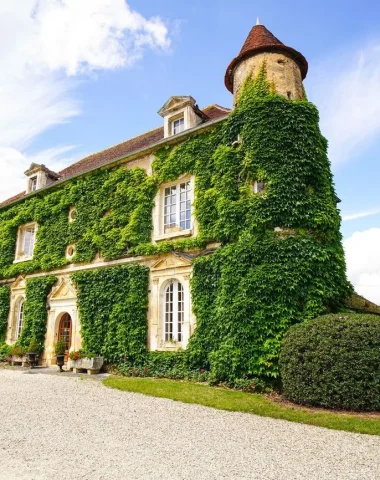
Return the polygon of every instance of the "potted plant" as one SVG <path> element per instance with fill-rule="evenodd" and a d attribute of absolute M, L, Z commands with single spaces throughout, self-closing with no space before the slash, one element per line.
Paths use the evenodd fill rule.
<path fill-rule="evenodd" d="M 25 355 L 25 353 L 24 349 L 16 345 L 14 345 L 11 349 L 10 353 L 11 357 L 11 362 L 13 366 L 15 363 L 19 363 L 23 364 Z"/>
<path fill-rule="evenodd" d="M 36 337 L 33 337 L 30 342 L 27 352 L 28 361 L 30 365 L 31 368 L 35 368 L 34 367 L 37 362 L 37 358 L 40 350 L 40 348 L 35 338 Z"/>
<path fill-rule="evenodd" d="M 59 339 L 56 344 L 55 349 L 55 351 L 57 359 L 57 364 L 60 370 L 60 372 L 63 372 L 62 366 L 64 365 L 64 360 L 66 348 L 66 346 L 65 342 L 61 339 Z"/>

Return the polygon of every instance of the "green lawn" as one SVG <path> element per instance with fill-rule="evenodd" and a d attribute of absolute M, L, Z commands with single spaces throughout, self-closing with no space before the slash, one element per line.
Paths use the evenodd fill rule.
<path fill-rule="evenodd" d="M 163 379 L 141 378 L 111 377 L 103 381 L 105 386 L 121 390 L 139 393 L 152 396 L 166 398 L 181 402 L 198 404 L 222 410 L 244 412 L 272 418 L 280 419 L 338 430 L 375 435 L 380 435 L 380 417 L 366 417 L 352 414 L 334 413 L 321 410 L 315 411 L 305 408 L 284 406 L 271 400 L 266 396 L 258 394 L 252 394 L 212 387 L 205 385 L 182 381 L 176 381 Z"/>

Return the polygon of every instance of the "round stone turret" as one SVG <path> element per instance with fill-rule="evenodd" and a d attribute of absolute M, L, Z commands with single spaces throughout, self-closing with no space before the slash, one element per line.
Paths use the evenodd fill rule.
<path fill-rule="evenodd" d="M 306 77 L 308 69 L 308 64 L 304 56 L 299 52 L 292 48 L 285 45 L 279 40 L 263 25 L 256 25 L 251 30 L 238 56 L 232 60 L 226 71 L 225 80 L 225 84 L 227 88 L 234 96 L 234 103 L 236 104 L 240 90 L 245 79 L 250 73 L 255 78 L 264 61 L 266 63 L 267 79 L 274 84 L 276 91 L 287 98 L 292 99 L 298 99 L 303 98 L 304 93 L 302 81 Z"/>

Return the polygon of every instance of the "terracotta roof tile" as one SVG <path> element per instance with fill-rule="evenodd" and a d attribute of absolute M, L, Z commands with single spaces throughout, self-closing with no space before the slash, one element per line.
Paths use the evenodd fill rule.
<path fill-rule="evenodd" d="M 296 61 L 300 68 L 303 80 L 306 77 L 308 69 L 308 64 L 304 56 L 299 52 L 292 48 L 285 45 L 278 39 L 263 25 L 256 25 L 251 30 L 238 56 L 232 60 L 226 71 L 225 80 L 225 84 L 228 90 L 233 94 L 233 72 L 235 68 L 242 60 L 251 56 L 257 53 L 268 52 L 282 53 L 289 56 Z"/>
<path fill-rule="evenodd" d="M 113 160 L 130 154 L 141 149 L 151 146 L 164 139 L 164 127 L 159 127 L 119 144 L 99 152 L 95 153 L 84 158 L 59 172 L 62 180 L 66 179 L 84 172 L 104 165 Z M 230 113 L 230 109 L 213 104 L 201 110 L 207 115 L 209 121 L 225 117 Z M 26 192 L 23 192 L 1 203 L 0 208 L 24 196 Z"/>

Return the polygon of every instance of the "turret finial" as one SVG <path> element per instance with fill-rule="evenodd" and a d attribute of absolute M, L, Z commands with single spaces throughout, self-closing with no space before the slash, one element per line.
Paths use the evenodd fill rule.
<path fill-rule="evenodd" d="M 257 17 L 256 25 L 259 26 L 257 25 L 261 25 L 260 20 L 260 19 L 261 18 Z"/>

